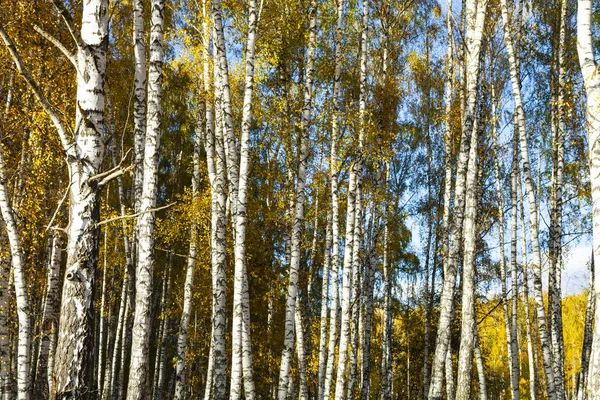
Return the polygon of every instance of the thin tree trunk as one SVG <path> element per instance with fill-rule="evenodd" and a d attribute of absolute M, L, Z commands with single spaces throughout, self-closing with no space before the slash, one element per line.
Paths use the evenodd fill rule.
<path fill-rule="evenodd" d="M 481 353 L 479 338 L 478 333 L 478 328 L 479 327 L 475 326 L 474 331 L 474 337 L 475 345 L 474 350 L 477 369 L 478 374 L 479 394 L 479 400 L 487 400 L 487 391 L 486 382 L 483 359 Z"/>
<path fill-rule="evenodd" d="M 211 238 L 212 256 L 211 254 L 213 298 L 213 324 L 214 384 L 214 400 L 223 400 L 227 399 L 227 373 L 228 375 L 225 331 L 227 326 L 226 319 L 226 216 L 226 166 L 224 146 L 223 117 L 223 109 L 221 104 L 222 94 L 222 88 L 219 70 L 214 67 L 215 97 L 214 131 L 215 163 L 215 177 L 211 185 L 215 198 L 213 198 L 213 214 Z M 207 140 L 211 140 L 212 135 L 207 131 Z"/>
<path fill-rule="evenodd" d="M 321 303 L 319 338 L 318 380 L 318 396 L 317 400 L 323 400 L 324 394 L 324 386 L 327 361 L 327 328 L 329 300 L 330 294 L 329 287 L 330 281 L 329 277 L 330 273 L 331 252 L 332 240 L 332 213 L 330 209 L 327 215 L 325 245 L 322 276 Z M 331 282 L 333 292 L 333 285 L 337 282 Z M 338 310 L 332 310 L 333 313 Z"/>
<path fill-rule="evenodd" d="M 370 251 L 366 259 L 365 281 L 363 286 L 364 292 L 364 331 L 361 350 L 362 354 L 362 365 L 361 391 L 360 400 L 368 400 L 370 392 L 371 364 L 370 351 L 373 311 L 373 295 L 376 261 L 376 239 L 373 235 Z"/>
<path fill-rule="evenodd" d="M 21 245 L 21 241 L 14 210 L 9 200 L 7 170 L 4 157 L 4 149 L 0 147 L 0 209 L 8 238 L 11 257 L 11 261 L 16 299 L 18 323 L 18 355 L 17 372 L 18 400 L 28 400 L 30 396 L 30 352 L 32 341 L 31 327 L 30 320 L 31 308 L 25 278 L 25 259 Z M 0 130 L 0 138 L 4 139 L 4 132 Z"/>
<path fill-rule="evenodd" d="M 519 385 L 519 377 L 518 348 L 516 338 L 516 327 L 510 317 L 508 295 L 506 280 L 506 267 L 504 247 L 504 207 L 499 162 L 498 162 L 500 151 L 497 141 L 496 123 L 494 122 L 492 126 L 492 134 L 496 155 L 494 158 L 494 164 L 496 179 L 496 189 L 498 200 L 500 260 L 501 284 L 502 288 L 504 321 L 507 341 L 507 350 L 509 365 L 511 395 L 513 400 L 520 400 Z M 516 273 L 510 276 L 513 284 L 513 305 L 516 305 L 517 296 L 515 295 L 516 281 L 517 220 L 516 189 L 517 177 L 515 169 L 517 166 L 514 160 L 518 155 L 514 148 L 513 156 L 513 162 L 511 192 L 511 200 L 512 204 L 511 213 L 511 271 Z M 493 121 L 496 121 L 496 99 L 493 87 L 492 89 L 492 115 Z M 513 307 L 513 315 L 516 320 L 516 313 Z"/>
<path fill-rule="evenodd" d="M 567 8 L 567 0 L 562 0 L 560 10 L 560 22 L 558 46 L 558 54 L 554 63 L 558 77 L 558 88 L 553 95 L 556 100 L 553 110 L 554 117 L 553 130 L 553 174 L 551 200 L 550 233 L 549 244 L 549 299 L 550 329 L 552 342 L 554 375 L 558 400 L 566 399 L 564 375 L 564 344 L 562 323 L 561 284 L 562 234 L 562 206 L 564 155 L 564 143 L 565 125 L 564 121 L 565 69 L 564 63 L 565 51 L 565 23 Z"/>
<path fill-rule="evenodd" d="M 539 243 L 539 209 L 531 174 L 527 141 L 521 96 L 520 79 L 512 38 L 512 32 L 508 14 L 508 8 L 506 0 L 501 0 L 502 14 L 505 31 L 505 42 L 509 58 L 511 74 L 511 80 L 516 113 L 518 122 L 518 131 L 523 168 L 528 195 L 530 214 L 530 229 L 532 241 L 533 255 L 534 287 L 534 296 L 536 307 L 539 333 L 543 356 L 543 361 L 546 378 L 546 383 L 549 399 L 552 400 L 556 399 L 555 382 L 553 367 L 553 359 L 548 338 L 542 290 L 541 271 L 541 253 Z"/>
<path fill-rule="evenodd" d="M 382 346 L 382 400 L 392 400 L 392 389 L 393 369 L 391 349 L 392 343 L 393 324 L 392 305 L 392 286 L 393 276 L 391 268 L 388 261 L 388 238 L 389 234 L 388 219 L 389 207 L 386 201 L 384 220 L 383 251 L 382 265 L 384 277 L 384 316 Z M 389 165 L 386 172 L 387 176 L 385 181 L 389 181 Z"/>
<path fill-rule="evenodd" d="M 450 233 L 450 242 L 444 270 L 444 279 L 440 302 L 440 314 L 436 344 L 432 365 L 431 384 L 429 394 L 429 400 L 440 400 L 442 396 L 444 363 L 449 344 L 451 319 L 453 306 L 454 288 L 455 287 L 460 245 L 463 234 L 463 220 L 465 216 L 466 182 L 467 170 L 471 138 L 476 110 L 477 96 L 476 86 L 478 82 L 480 50 L 487 7 L 487 0 L 478 1 L 470 0 L 465 4 L 467 22 L 466 43 L 468 51 L 466 57 L 466 80 L 467 96 L 457 170 L 455 201 L 455 220 Z"/>
<path fill-rule="evenodd" d="M 154 236 L 155 214 L 151 210 L 155 208 L 158 188 L 158 163 L 160 142 L 162 109 L 161 103 L 162 91 L 163 36 L 165 0 L 153 0 L 151 16 L 151 40 L 148 79 L 148 96 L 146 133 L 145 138 L 143 184 L 140 208 L 141 214 L 138 218 L 136 228 L 138 237 L 136 281 L 136 291 L 135 310 L 132 337 L 131 361 L 127 394 L 127 400 L 141 400 L 148 397 L 150 344 L 151 322 L 151 300 L 153 289 L 152 277 L 155 262 L 154 245 Z"/>
<path fill-rule="evenodd" d="M 462 282 L 462 300 L 461 335 L 457 377 L 456 400 L 470 400 L 473 352 L 474 346 L 474 337 L 473 333 L 476 328 L 475 313 L 475 263 L 477 232 L 477 220 L 478 186 L 477 181 L 479 165 L 477 161 L 478 155 L 479 121 L 480 116 L 476 115 L 471 136 L 469 160 L 467 170 L 466 191 L 465 212 L 463 232 L 464 242 L 464 254 Z"/>
<path fill-rule="evenodd" d="M 593 318 L 595 306 L 594 285 L 594 276 L 595 272 L 593 256 L 590 265 L 590 282 L 586 312 L 584 330 L 584 336 L 582 345 L 581 362 L 581 367 L 577 379 L 575 400 L 586 400 L 587 396 L 586 389 L 586 384 L 588 377 L 589 363 L 592 345 Z"/>
<path fill-rule="evenodd" d="M 592 14 L 592 0 L 578 0 L 577 29 L 577 41 L 579 61 L 583 77 L 587 100 L 586 105 L 586 113 L 588 140 L 588 146 L 592 202 L 594 266 L 600 265 L 600 153 L 599 149 L 600 123 L 598 116 L 600 112 L 600 77 L 594 55 L 592 40 L 591 18 Z M 595 307 L 595 320 L 589 366 L 587 387 L 588 393 L 588 398 L 593 399 L 600 397 L 600 322 L 600 307 Z M 596 299 L 600 294 L 600 274 L 595 273 L 594 291 Z"/>
<path fill-rule="evenodd" d="M 309 133 L 311 121 L 312 103 L 314 86 L 313 77 L 315 68 L 314 64 L 317 30 L 317 12 L 316 1 L 312 0 L 309 9 L 309 36 L 305 72 L 305 83 L 303 89 L 303 99 L 300 146 L 298 172 L 297 178 L 295 207 L 291 238 L 291 253 L 289 279 L 286 303 L 285 336 L 280 368 L 278 399 L 285 400 L 291 362 L 294 340 L 294 330 L 301 317 L 296 309 L 300 303 L 298 299 L 298 273 L 300 258 L 302 229 L 304 222 L 305 182 L 306 184 Z M 305 392 L 306 383 L 303 369 L 306 361 L 302 359 L 299 363 L 300 373 L 300 396 L 302 400 L 309 394 Z M 303 342 L 301 332 L 296 332 L 299 342 L 299 357 L 304 358 Z"/>
<path fill-rule="evenodd" d="M 255 396 L 255 390 L 252 367 L 252 357 L 250 335 L 250 319 L 246 267 L 246 224 L 247 190 L 249 159 L 250 133 L 252 118 L 252 101 L 254 81 L 254 58 L 257 26 L 258 20 L 256 0 L 249 0 L 248 23 L 249 27 L 246 48 L 245 82 L 240 149 L 239 179 L 237 197 L 232 200 L 237 203 L 235 207 L 235 242 L 234 251 L 235 261 L 232 340 L 232 368 L 230 400 L 239 400 L 242 396 L 240 379 L 243 375 L 244 381 L 245 399 L 253 400 Z"/>
<path fill-rule="evenodd" d="M 36 380 L 34 394 L 42 398 L 46 398 L 50 394 L 49 390 L 48 359 L 51 348 L 50 346 L 57 329 L 59 300 L 59 282 L 61 261 L 62 257 L 60 232 L 55 231 L 52 240 L 51 260 L 48 264 L 47 286 L 47 290 L 41 323 L 42 325 L 40 349 L 38 359 L 38 365 L 36 369 Z"/>

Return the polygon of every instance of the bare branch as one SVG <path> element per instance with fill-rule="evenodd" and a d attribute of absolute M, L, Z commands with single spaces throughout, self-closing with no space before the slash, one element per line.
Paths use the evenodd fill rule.
<path fill-rule="evenodd" d="M 60 50 L 73 65 L 77 70 L 77 63 L 74 54 L 67 49 L 59 40 L 43 29 L 37 25 L 34 25 L 34 30 L 43 36 L 47 40 Z"/>
<path fill-rule="evenodd" d="M 98 182 L 98 186 L 102 187 L 112 180 L 121 176 L 129 171 L 133 170 L 134 166 L 133 164 L 125 168 L 121 168 L 115 171 L 108 175 L 100 181 Z"/>
<path fill-rule="evenodd" d="M 85 44 L 79 32 L 76 27 L 70 12 L 65 6 L 62 0 L 53 0 L 53 3 L 60 13 L 63 20 L 75 42 L 79 49 L 84 49 Z"/>
<path fill-rule="evenodd" d="M 54 108 L 49 101 L 23 64 L 22 60 L 12 40 L 8 35 L 3 26 L 0 22 L 0 35 L 12 58 L 18 70 L 32 90 L 45 111 L 52 121 L 58 133 L 65 152 L 69 157 L 78 158 L 73 143 L 67 134 L 64 126 L 60 118 Z"/>
<path fill-rule="evenodd" d="M 111 169 L 93 176 L 88 179 L 88 185 L 96 181 L 107 183 L 108 181 L 113 179 L 123 174 L 132 168 L 128 167 L 123 170 L 122 166 L 124 162 L 127 158 L 131 151 L 131 148 L 126 151 L 126 152 L 120 162 L 115 167 Z M 120 171 L 117 175 L 113 176 L 112 175 Z M 104 179 L 104 178 L 110 176 L 110 179 Z M 102 183 L 99 184 L 102 185 Z"/>
<path fill-rule="evenodd" d="M 73 183 L 72 181 L 67 187 L 64 194 L 55 211 L 45 230 L 47 232 L 50 228 L 55 229 L 52 225 L 58 213 L 66 199 L 68 194 L 70 190 L 70 188 Z"/>
<path fill-rule="evenodd" d="M 137 217 L 143 214 L 155 212 L 165 209 L 167 209 L 177 203 L 175 202 L 174 202 L 167 205 L 160 207 L 147 210 L 132 214 L 119 216 L 117 217 L 111 218 L 101 221 L 96 224 L 96 228 L 97 227 L 113 222 L 124 219 L 138 218 Z"/>

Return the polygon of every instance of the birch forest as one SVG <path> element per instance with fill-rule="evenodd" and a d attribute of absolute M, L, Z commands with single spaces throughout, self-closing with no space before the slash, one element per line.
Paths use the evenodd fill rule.
<path fill-rule="evenodd" d="M 594 270 L 600 263 L 600 0 L 80 0 L 0 0 L 0 400 L 259 400 L 501 400 L 600 400 L 600 273 Z"/>

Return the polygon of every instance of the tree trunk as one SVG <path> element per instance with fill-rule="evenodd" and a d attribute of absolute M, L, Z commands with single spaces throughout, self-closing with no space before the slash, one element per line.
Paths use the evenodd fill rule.
<path fill-rule="evenodd" d="M 512 89 L 518 125 L 514 133 L 519 135 L 521 156 L 527 189 L 530 213 L 530 226 L 533 254 L 534 288 L 538 325 L 543 356 L 547 390 L 549 399 L 554 400 L 556 396 L 552 354 L 549 345 L 542 291 L 541 270 L 541 255 L 539 243 L 539 210 L 531 175 L 528 148 L 522 104 L 520 74 L 517 64 L 512 37 L 512 31 L 509 19 L 507 1 L 501 0 L 502 16 L 504 23 L 504 40 L 509 58 Z"/>
<path fill-rule="evenodd" d="M 55 339 L 57 332 L 59 297 L 59 284 L 61 260 L 61 249 L 62 243 L 60 237 L 60 232 L 55 231 L 52 241 L 52 249 L 50 262 L 48 263 L 47 290 L 41 323 L 42 324 L 40 350 L 38 357 L 38 365 L 36 369 L 36 380 L 34 393 L 41 398 L 46 398 L 49 394 L 49 388 L 48 359 L 51 348 L 51 344 Z"/>
<path fill-rule="evenodd" d="M 330 395 L 334 369 L 337 322 L 339 303 L 339 281 L 338 277 L 339 265 L 339 213 L 338 190 L 338 169 L 337 138 L 339 134 L 339 125 L 341 113 L 340 97 L 341 87 L 342 45 L 344 0 L 337 0 L 337 15 L 335 39 L 335 72 L 333 92 L 332 96 L 334 105 L 334 110 L 332 121 L 330 144 L 331 145 L 329 166 L 330 172 L 332 218 L 331 238 L 332 244 L 331 271 L 331 307 L 329 319 L 329 333 L 327 363 L 324 385 L 323 394 L 318 400 L 329 399 Z"/>
<path fill-rule="evenodd" d="M 324 396 L 324 385 L 327 360 L 327 327 L 328 315 L 329 287 L 330 281 L 329 277 L 330 273 L 330 268 L 332 239 L 331 234 L 332 213 L 330 209 L 327 215 L 326 230 L 325 247 L 323 264 L 321 298 L 320 326 L 319 331 L 319 348 L 318 371 L 318 395 L 317 400 L 323 400 Z M 333 292 L 333 285 L 338 282 L 331 282 Z M 332 309 L 332 313 L 337 311 Z"/>
<path fill-rule="evenodd" d="M 463 233 L 464 239 L 464 254 L 462 282 L 462 300 L 461 335 L 457 377 L 456 400 L 470 400 L 473 352 L 474 346 L 474 337 L 473 333 L 476 328 L 475 293 L 475 262 L 477 234 L 477 220 L 478 186 L 477 181 L 479 164 L 478 160 L 479 116 L 476 115 L 471 136 L 470 151 L 467 172 L 465 210 Z"/>
<path fill-rule="evenodd" d="M 584 337 L 582 345 L 581 362 L 581 366 L 580 371 L 577 377 L 576 392 L 575 400 L 586 400 L 587 396 L 586 389 L 586 384 L 588 377 L 589 362 L 592 344 L 593 316 L 595 307 L 594 284 L 594 263 L 593 256 L 590 265 L 590 283 L 586 310 L 584 330 Z"/>
<path fill-rule="evenodd" d="M 304 210 L 306 177 L 307 173 L 308 145 L 314 85 L 313 78 L 315 68 L 314 63 L 317 29 L 317 14 L 316 1 L 312 0 L 310 5 L 309 12 L 309 34 L 307 55 L 304 75 L 305 83 L 303 88 L 302 127 L 302 135 L 300 139 L 300 146 L 298 172 L 297 178 L 295 207 L 291 238 L 291 253 L 289 279 L 286 303 L 285 336 L 280 369 L 278 399 L 285 400 L 288 383 L 294 340 L 295 321 L 300 318 L 296 310 L 298 303 L 298 272 L 300 260 L 302 228 L 304 223 Z M 302 382 L 303 366 L 306 360 L 299 360 L 299 366 L 301 371 L 300 394 L 301 398 L 308 394 L 303 390 L 307 382 Z M 303 352 L 303 343 L 300 342 L 299 351 Z M 300 336 L 300 331 L 295 333 Z"/>
<path fill-rule="evenodd" d="M 509 365 L 510 384 L 512 400 L 516 400 L 520 399 L 519 386 L 519 375 L 518 348 L 516 338 L 516 326 L 512 323 L 516 321 L 516 313 L 513 307 L 513 313 L 514 321 L 510 319 L 508 295 L 506 280 L 506 267 L 504 247 L 504 206 L 501 182 L 499 160 L 500 150 L 497 141 L 496 123 L 494 122 L 492 126 L 492 136 L 496 153 L 494 160 L 494 166 L 496 178 L 496 189 L 498 200 L 499 230 L 500 265 L 504 320 L 507 342 L 507 350 Z M 511 194 L 512 205 L 511 214 L 511 271 L 516 273 L 510 277 L 513 284 L 512 292 L 513 304 L 515 307 L 517 297 L 515 293 L 516 283 L 517 216 L 516 195 L 516 165 L 513 159 Z M 494 89 L 492 87 L 492 115 L 493 121 L 496 121 L 496 99 Z M 516 150 L 512 156 L 518 157 Z"/>
<path fill-rule="evenodd" d="M 136 291 L 135 310 L 132 337 L 131 359 L 127 395 L 127 400 L 141 400 L 148 397 L 150 344 L 151 323 L 151 300 L 153 289 L 152 277 L 155 262 L 154 245 L 154 235 L 155 215 L 153 211 L 156 205 L 158 185 L 158 163 L 160 142 L 162 109 L 161 103 L 162 84 L 164 10 L 165 4 L 164 0 L 152 0 L 150 52 L 148 79 L 148 92 L 147 115 L 144 156 L 143 186 L 140 207 L 141 214 L 138 218 L 136 228 L 138 237 L 136 281 Z"/>
<path fill-rule="evenodd" d="M 463 234 L 463 226 L 467 169 L 473 124 L 476 112 L 477 92 L 476 87 L 478 82 L 480 50 L 487 6 L 487 0 L 469 0 L 466 4 L 467 21 L 466 44 L 468 51 L 466 57 L 466 80 L 467 96 L 457 170 L 454 216 L 455 220 L 450 233 L 450 241 L 444 269 L 444 279 L 440 302 L 440 314 L 436 344 L 432 365 L 431 383 L 429 394 L 429 400 L 440 400 L 442 396 L 444 364 L 449 344 L 455 282 L 459 260 L 459 252 Z"/>
<path fill-rule="evenodd" d="M 4 157 L 4 149 L 0 148 L 0 209 L 9 241 L 12 269 L 14 280 L 14 285 L 16 296 L 18 324 L 18 361 L 17 372 L 18 400 L 28 400 L 30 396 L 30 352 L 32 337 L 30 323 L 31 311 L 25 278 L 25 271 L 24 258 L 22 250 L 20 236 L 13 208 L 9 201 L 7 185 L 7 172 Z M 4 137 L 4 132 L 0 132 L 0 136 Z"/>
<path fill-rule="evenodd" d="M 588 146 L 592 200 L 593 241 L 594 257 L 594 266 L 600 265 L 600 149 L 600 121 L 598 117 L 600 113 L 600 76 L 594 55 L 591 24 L 592 0 L 578 0 L 577 29 L 577 41 L 579 61 L 583 77 L 587 100 L 586 105 L 586 111 L 588 142 Z M 600 307 L 595 307 L 595 320 L 589 366 L 587 387 L 588 393 L 588 398 L 593 399 L 600 397 L 600 322 Z M 600 274 L 595 273 L 594 292 L 597 301 L 600 292 Z"/>

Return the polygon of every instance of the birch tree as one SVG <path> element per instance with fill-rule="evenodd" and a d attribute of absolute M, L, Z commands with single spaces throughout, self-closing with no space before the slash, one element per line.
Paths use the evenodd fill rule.
<path fill-rule="evenodd" d="M 594 265 L 600 265 L 600 178 L 600 157 L 598 152 L 600 129 L 600 121 L 597 116 L 600 115 L 600 77 L 595 59 L 593 47 L 591 22 L 592 12 L 592 0 L 578 0 L 577 25 L 577 46 L 579 61 L 583 77 L 586 97 L 586 127 L 588 138 L 588 147 L 592 203 L 593 243 Z M 590 399 L 600 396 L 600 324 L 595 322 L 592 338 L 592 344 L 589 362 L 587 394 Z M 594 273 L 594 290 L 597 298 L 600 291 L 600 274 Z M 600 307 L 595 306 L 595 321 L 600 321 Z"/>
<path fill-rule="evenodd" d="M 480 51 L 487 6 L 487 0 L 480 1 L 470 0 L 465 6 L 467 22 L 465 44 L 467 48 L 466 61 L 466 104 L 462 127 L 462 133 L 457 167 L 456 179 L 454 221 L 450 234 L 450 239 L 440 302 L 440 315 L 435 353 L 433 358 L 429 399 L 434 400 L 441 399 L 442 395 L 444 365 L 448 348 L 454 291 L 457 269 L 460 243 L 463 236 L 462 229 L 463 229 L 467 168 L 477 100 L 476 86 L 478 81 Z"/>
<path fill-rule="evenodd" d="M 127 400 L 139 400 L 147 397 L 147 386 L 149 382 L 149 372 L 151 313 L 151 301 L 153 286 L 153 272 L 155 260 L 154 247 L 154 235 L 155 215 L 153 210 L 156 205 L 158 186 L 157 179 L 162 117 L 162 81 L 164 13 L 165 0 L 154 0 L 152 4 L 151 19 L 150 52 L 148 79 L 148 88 L 147 111 L 144 156 L 143 183 L 139 217 L 136 226 L 138 238 L 138 246 L 136 276 L 136 299 L 133 330 L 132 335 L 133 339 L 127 396 Z"/>

